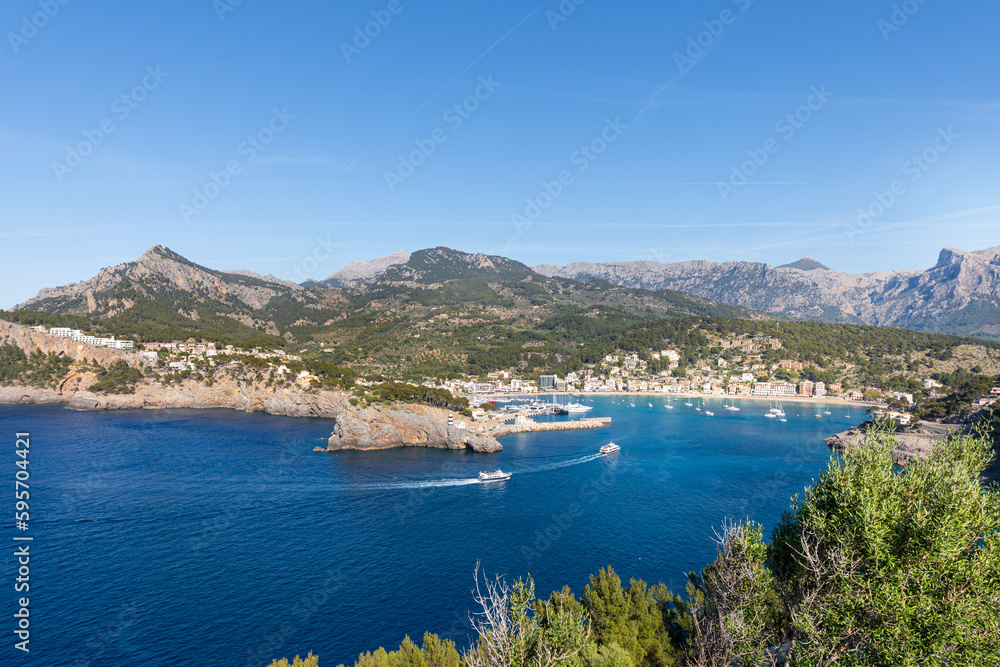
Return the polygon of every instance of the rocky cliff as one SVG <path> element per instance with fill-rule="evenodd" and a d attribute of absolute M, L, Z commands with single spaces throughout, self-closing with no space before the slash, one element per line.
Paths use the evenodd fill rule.
<path fill-rule="evenodd" d="M 503 448 L 496 439 L 449 425 L 440 417 L 448 415 L 445 411 L 410 405 L 406 410 L 376 407 L 350 410 L 342 413 L 328 442 L 328 450 L 353 449 L 367 450 L 397 447 L 403 442 L 408 446 L 420 446 L 458 450 L 469 449 L 478 452 L 497 452 Z"/>
<path fill-rule="evenodd" d="M 976 252 L 970 252 L 949 248 L 942 250 L 935 266 L 924 271 L 883 271 L 860 274 L 850 274 L 830 269 L 810 258 L 779 267 L 759 263 L 691 261 L 667 264 L 654 261 L 603 263 L 573 263 L 562 267 L 545 264 L 533 267 L 539 274 L 576 279 L 594 277 L 628 287 L 677 290 L 723 303 L 800 318 L 904 327 L 919 330 L 1000 339 L 1000 246 Z"/>

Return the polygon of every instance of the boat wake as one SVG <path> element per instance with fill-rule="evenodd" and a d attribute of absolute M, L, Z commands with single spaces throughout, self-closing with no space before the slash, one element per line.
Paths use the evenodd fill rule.
<path fill-rule="evenodd" d="M 479 484 L 478 478 L 454 478 L 452 479 L 426 480 L 418 480 L 365 484 L 353 485 L 349 488 L 364 490 L 383 490 L 414 489 L 412 490 L 439 488 L 454 487 Z"/>
<path fill-rule="evenodd" d="M 480 484 L 479 478 L 447 478 L 449 479 L 425 480 L 409 480 L 391 481 L 380 483 L 367 483 L 350 485 L 345 487 L 354 490 L 415 490 L 454 487 Z M 586 463 L 602 457 L 600 453 L 596 453 L 561 461 L 544 464 L 529 469 L 511 471 L 515 475 L 528 474 L 548 471 Z"/>
<path fill-rule="evenodd" d="M 545 464 L 527 470 L 517 471 L 520 474 L 527 474 L 547 471 L 586 463 L 602 457 L 601 453 L 595 453 L 563 461 Z"/>

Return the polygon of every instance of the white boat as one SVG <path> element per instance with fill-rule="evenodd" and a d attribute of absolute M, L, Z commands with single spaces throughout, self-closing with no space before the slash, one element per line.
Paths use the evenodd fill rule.
<path fill-rule="evenodd" d="M 504 472 L 500 469 L 493 472 L 480 472 L 478 476 L 478 480 L 483 483 L 490 482 L 497 482 L 509 480 L 512 474 Z"/>
<path fill-rule="evenodd" d="M 830 412 L 832 411 L 826 410 L 828 411 L 824 411 L 824 414 L 829 415 L 833 414 Z"/>
<path fill-rule="evenodd" d="M 600 455 L 607 455 L 619 452 L 621 450 L 620 446 L 610 441 L 609 443 L 601 447 L 599 451 Z"/>
<path fill-rule="evenodd" d="M 584 405 L 580 403 L 569 403 L 562 406 L 565 411 L 570 414 L 574 414 L 585 413 L 593 409 L 592 406 Z"/>
<path fill-rule="evenodd" d="M 714 412 L 713 412 L 706 410 L 705 410 L 703 414 L 704 414 L 707 416 L 714 416 Z"/>
<path fill-rule="evenodd" d="M 649 408 L 650 407 L 653 407 L 652 403 L 648 403 Z"/>
<path fill-rule="evenodd" d="M 781 422 L 787 422 L 787 419 L 783 417 L 778 420 Z"/>
<path fill-rule="evenodd" d="M 685 402 L 684 405 L 688 407 L 691 407 L 693 404 L 690 402 Z"/>
<path fill-rule="evenodd" d="M 772 412 L 769 412 L 764 415 L 767 418 L 776 418 L 777 416 L 776 414 Z"/>

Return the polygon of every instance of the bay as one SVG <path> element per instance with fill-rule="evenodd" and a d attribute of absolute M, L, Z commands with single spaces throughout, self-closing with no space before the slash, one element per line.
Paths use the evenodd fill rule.
<path fill-rule="evenodd" d="M 31 654 L 7 648 L 14 664 L 267 665 L 271 658 L 316 652 L 324 665 L 350 664 L 361 651 L 395 647 L 406 633 L 416 640 L 427 630 L 467 644 L 475 569 L 513 579 L 532 574 L 540 596 L 569 584 L 579 596 L 590 574 L 611 565 L 624 580 L 634 577 L 682 591 L 686 572 L 704 567 L 715 555 L 714 532 L 725 518 L 758 520 L 768 533 L 790 500 L 820 474 L 831 454 L 822 439 L 864 419 L 858 409 L 833 406 L 818 419 L 816 407 L 786 402 L 787 422 L 764 418 L 768 403 L 741 401 L 741 412 L 725 411 L 720 400 L 705 400 L 711 418 L 675 399 L 616 397 L 586 397 L 592 415 L 613 417 L 605 429 L 513 435 L 501 439 L 505 451 L 491 455 L 407 447 L 379 452 L 312 453 L 328 437 L 334 422 L 212 410 L 74 412 L 59 406 L 0 406 L 0 431 L 7 440 L 7 483 L 14 488 L 14 433 L 30 431 L 31 521 L 27 534 L 14 530 L 12 493 L 7 535 L 31 535 L 30 594 L 5 586 L 8 609 L 23 595 L 31 596 Z M 499 468 L 514 474 L 507 483 L 478 484 L 476 473 Z M 17 568 L 13 545 L 4 551 L 2 576 L 13 581 Z M 623 447 L 619 454 L 598 458 L 597 449 L 611 439 Z"/>

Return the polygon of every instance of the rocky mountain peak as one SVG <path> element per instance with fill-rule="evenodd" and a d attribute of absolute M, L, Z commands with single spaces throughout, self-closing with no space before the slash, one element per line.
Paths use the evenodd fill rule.
<path fill-rule="evenodd" d="M 18 309 L 28 308 L 62 313 L 113 316 L 131 308 L 138 302 L 155 300 L 161 296 L 170 302 L 183 295 L 216 301 L 229 307 L 259 309 L 268 303 L 273 296 L 295 290 L 278 280 L 238 273 L 227 273 L 200 266 L 161 245 L 154 245 L 134 261 L 104 269 L 91 279 L 62 287 L 42 289 L 36 297 L 14 307 Z"/>
<path fill-rule="evenodd" d="M 136 261 L 136 263 L 166 261 L 173 261 L 188 264 L 192 264 L 182 256 L 166 247 L 161 245 L 154 245 L 144 252 Z"/>
<path fill-rule="evenodd" d="M 777 268 L 791 268 L 805 271 L 820 270 L 829 270 L 829 268 L 818 261 L 808 256 L 806 256 L 794 262 L 778 266 Z"/>
<path fill-rule="evenodd" d="M 410 259 L 410 255 L 404 251 L 400 250 L 391 254 L 370 260 L 357 260 L 349 263 L 341 269 L 327 277 L 323 282 L 333 285 L 343 285 L 355 280 L 370 278 L 384 272 L 388 267 L 400 264 L 404 264 Z"/>

